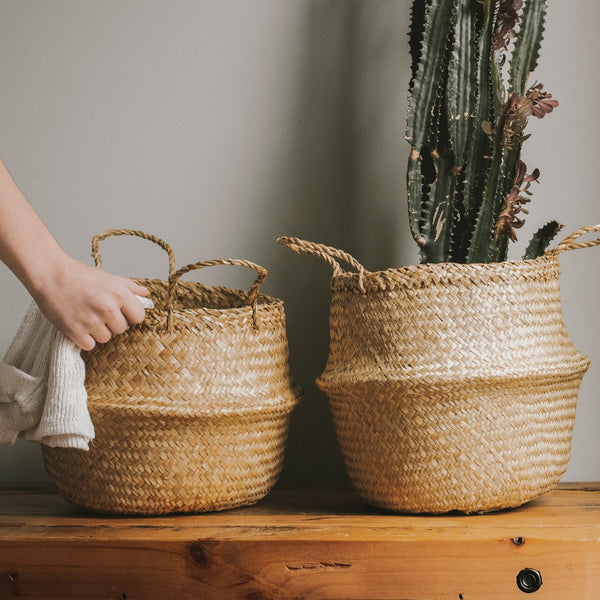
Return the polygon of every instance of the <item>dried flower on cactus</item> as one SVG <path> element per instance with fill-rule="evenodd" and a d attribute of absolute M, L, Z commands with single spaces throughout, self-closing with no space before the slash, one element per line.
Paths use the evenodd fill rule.
<path fill-rule="evenodd" d="M 542 83 L 537 83 L 529 89 L 522 98 L 516 93 L 511 94 L 503 106 L 499 121 L 503 130 L 502 144 L 503 148 L 511 149 L 519 146 L 531 136 L 524 133 L 528 117 L 533 116 L 541 119 L 559 105 L 557 100 L 553 99 L 551 94 L 543 91 Z"/>
<path fill-rule="evenodd" d="M 531 182 L 538 182 L 540 172 L 537 168 L 530 174 L 526 173 L 527 168 L 524 162 L 519 159 L 517 166 L 515 178 L 511 189 L 506 197 L 496 224 L 495 233 L 495 238 L 497 242 L 504 237 L 508 237 L 513 242 L 517 241 L 515 229 L 521 228 L 525 220 L 516 216 L 521 213 L 529 214 L 523 205 L 531 201 L 527 196 L 531 195 L 530 186 Z"/>
<path fill-rule="evenodd" d="M 500 125 L 503 135 L 501 141 L 502 147 L 506 149 L 514 149 L 520 146 L 530 135 L 523 135 L 527 121 L 527 117 L 531 114 L 530 103 L 525 101 L 525 98 L 520 98 L 517 93 L 512 93 L 503 106 L 500 118 Z"/>
<path fill-rule="evenodd" d="M 507 50 L 509 42 L 514 36 L 514 30 L 519 18 L 517 13 L 523 8 L 523 0 L 500 0 L 498 4 L 498 10 L 496 18 L 496 23 L 492 47 L 493 50 Z"/>
<path fill-rule="evenodd" d="M 529 115 L 532 115 L 538 118 L 542 118 L 559 105 L 558 101 L 552 98 L 551 94 L 543 91 L 543 85 L 540 83 L 536 83 L 535 85 L 528 89 L 525 98 L 521 101 L 523 105 L 523 112 L 529 111 Z"/>

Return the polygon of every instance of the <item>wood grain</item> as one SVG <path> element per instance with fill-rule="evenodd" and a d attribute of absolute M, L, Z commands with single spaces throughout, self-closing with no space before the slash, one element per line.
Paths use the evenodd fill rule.
<path fill-rule="evenodd" d="M 392 514 L 365 506 L 350 490 L 276 490 L 257 506 L 219 513 L 148 518 L 108 517 L 84 512 L 68 504 L 51 490 L 0 488 L 0 598 L 59 600 L 167 600 L 218 599 L 271 600 L 328 599 L 397 600 L 477 600 L 558 599 L 597 600 L 600 596 L 600 484 L 564 486 L 520 508 L 486 515 L 409 516 Z M 544 582 L 539 591 L 527 596 L 516 587 L 516 574 L 526 566 L 540 570 Z"/>

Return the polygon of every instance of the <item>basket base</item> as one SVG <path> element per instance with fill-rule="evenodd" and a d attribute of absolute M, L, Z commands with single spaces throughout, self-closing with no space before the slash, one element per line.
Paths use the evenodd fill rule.
<path fill-rule="evenodd" d="M 359 495 L 369 504 L 395 512 L 440 514 L 448 512 L 479 513 L 517 507 L 553 489 L 566 471 L 570 453 L 580 375 L 569 378 L 540 380 L 526 389 L 513 382 L 497 383 L 487 394 L 479 387 L 458 386 L 399 391 L 390 386 L 355 385 L 351 395 L 329 395 L 337 435 L 351 483 Z"/>
<path fill-rule="evenodd" d="M 267 494 L 276 482 L 282 467 L 290 414 L 286 412 L 242 418 L 235 416 L 207 421 L 202 419 L 171 418 L 164 428 L 157 427 L 153 418 L 154 429 L 145 426 L 144 418 L 118 421 L 128 434 L 113 437 L 116 418 L 96 418 L 96 438 L 88 451 L 43 446 L 44 465 L 52 481 L 67 500 L 86 509 L 106 514 L 155 515 L 173 513 L 218 511 L 256 503 Z"/>

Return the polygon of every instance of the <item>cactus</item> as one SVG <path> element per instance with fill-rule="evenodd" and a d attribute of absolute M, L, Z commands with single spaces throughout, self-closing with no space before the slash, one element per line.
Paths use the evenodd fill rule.
<path fill-rule="evenodd" d="M 530 185 L 540 176 L 536 168 L 530 175 L 520 157 L 522 144 L 529 136 L 524 133 L 529 116 L 542 118 L 559 104 L 538 83 L 528 86 L 530 74 L 536 68 L 544 27 L 546 0 L 413 0 L 409 41 L 412 60 L 412 68 L 406 137 L 411 145 L 407 174 L 409 221 L 411 232 L 420 248 L 422 262 L 489 262 L 506 260 L 509 241 L 516 241 L 516 231 L 523 223 L 531 193 Z M 534 258 L 542 254 L 561 226 L 554 220 L 538 230 L 527 249 L 525 258 Z"/>

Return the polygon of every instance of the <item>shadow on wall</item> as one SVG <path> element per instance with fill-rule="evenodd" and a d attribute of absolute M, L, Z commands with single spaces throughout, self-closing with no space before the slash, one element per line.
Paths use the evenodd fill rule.
<path fill-rule="evenodd" d="M 405 219 L 405 167 L 408 148 L 403 138 L 410 67 L 407 40 L 409 3 L 384 0 L 312 0 L 307 11 L 305 55 L 300 71 L 295 124 L 288 154 L 281 157 L 276 175 L 278 197 L 267 204 L 277 207 L 277 218 L 264 219 L 281 227 L 278 233 L 326 243 L 350 252 L 371 271 L 399 264 L 408 229 Z M 305 483 L 344 483 L 346 475 L 337 444 L 327 400 L 313 382 L 326 364 L 328 345 L 329 279 L 332 271 L 323 261 L 306 255 L 298 256 L 281 247 L 275 261 L 271 260 L 270 280 L 285 301 L 293 375 L 304 388 L 304 401 L 297 409 L 292 420 L 284 469 L 280 481 L 284 484 Z M 285 179 L 286 198 L 281 198 L 281 181 Z"/>

